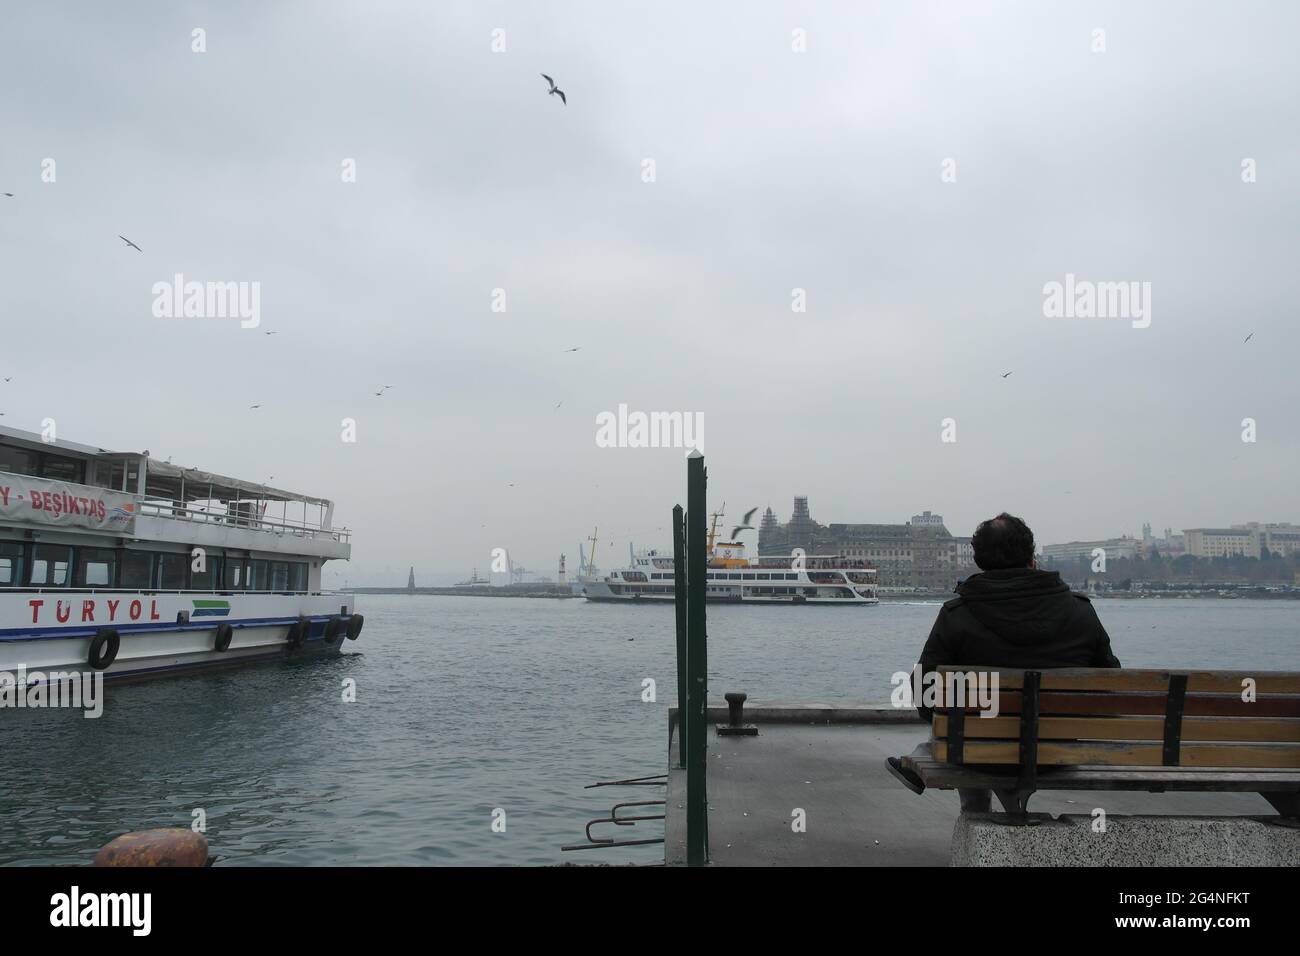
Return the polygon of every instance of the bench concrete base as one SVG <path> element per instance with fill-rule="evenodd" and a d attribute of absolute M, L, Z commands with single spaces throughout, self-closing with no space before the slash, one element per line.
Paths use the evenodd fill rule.
<path fill-rule="evenodd" d="M 1278 825 L 1263 818 L 1186 816 L 1106 815 L 1104 832 L 1095 832 L 1092 816 L 1030 814 L 1031 825 L 1007 825 L 1000 814 L 960 813 L 952 838 L 951 866 L 1300 866 L 1300 829 Z"/>

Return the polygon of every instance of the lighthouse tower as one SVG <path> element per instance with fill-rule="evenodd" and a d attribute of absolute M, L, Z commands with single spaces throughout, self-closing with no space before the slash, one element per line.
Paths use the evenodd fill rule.
<path fill-rule="evenodd" d="M 408 578 L 407 589 L 407 593 L 414 593 L 415 589 L 415 583 L 413 566 L 411 566 Z"/>

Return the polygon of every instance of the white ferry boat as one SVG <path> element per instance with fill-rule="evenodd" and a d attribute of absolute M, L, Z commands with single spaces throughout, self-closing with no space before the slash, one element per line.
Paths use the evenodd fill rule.
<path fill-rule="evenodd" d="M 121 453 L 62 441 L 48 443 L 38 434 L 0 427 L 0 672 L 102 671 L 106 680 L 282 658 L 338 653 L 344 638 L 357 639 L 365 622 L 354 610 L 352 596 L 321 593 L 321 568 L 326 560 L 350 558 L 350 533 L 333 527 L 332 502 L 159 461 L 143 453 Z"/>
<path fill-rule="evenodd" d="M 706 543 L 710 557 L 707 566 L 706 600 L 712 602 L 778 604 L 878 605 L 877 571 L 863 561 L 836 555 L 817 555 L 761 556 L 755 561 L 746 560 L 742 542 L 716 542 L 718 514 L 714 514 Z M 653 550 L 635 554 L 631 567 L 614 571 L 600 580 L 585 582 L 584 593 L 589 601 L 674 602 L 674 556 Z"/>

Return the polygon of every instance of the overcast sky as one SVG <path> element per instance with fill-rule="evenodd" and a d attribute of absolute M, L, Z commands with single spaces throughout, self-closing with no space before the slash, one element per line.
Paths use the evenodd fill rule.
<path fill-rule="evenodd" d="M 1293 3 L 281 3 L 25 3 L 7 11 L 0 57 L 0 193 L 0 349 L 3 423 L 33 430 L 52 417 L 65 439 L 133 451 L 335 499 L 337 522 L 355 530 L 351 582 L 404 583 L 408 564 L 424 582 L 488 567 L 493 547 L 546 574 L 599 524 L 604 567 L 638 546 L 668 546 L 669 509 L 685 495 L 683 449 L 597 448 L 596 415 L 619 408 L 703 414 L 711 498 L 732 516 L 770 503 L 784 521 L 798 493 L 821 522 L 897 522 L 930 508 L 958 535 L 1003 508 L 1024 516 L 1042 543 L 1249 521 L 1297 521 L 1300 267 L 1299 9 Z M 1043 286 L 1073 273 L 1079 280 L 1151 282 L 1150 327 L 1121 318 L 1046 318 Z M 181 273 L 189 281 L 260 282 L 260 328 L 229 318 L 155 318 L 153 285 Z M 567 93 L 567 106 L 547 94 L 544 71 Z M 807 312 L 791 311 L 794 288 L 806 289 Z M 341 419 L 351 417 L 359 440 L 341 441 Z M 943 419 L 955 419 L 957 442 L 941 441 Z M 1256 420 L 1257 442 L 1241 441 L 1246 417 Z M 505 289 L 507 312 L 491 311 L 495 288 Z M 192 52 L 194 28 L 205 30 L 206 53 Z M 1242 160 L 1255 160 L 1256 182 L 1243 183 Z"/>

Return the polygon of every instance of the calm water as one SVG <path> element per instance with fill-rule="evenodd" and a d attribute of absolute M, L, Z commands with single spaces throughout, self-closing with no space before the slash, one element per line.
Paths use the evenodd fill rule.
<path fill-rule="evenodd" d="M 620 800 L 659 796 L 647 788 L 582 790 L 591 781 L 661 773 L 666 767 L 666 710 L 676 694 L 672 607 L 626 607 L 551 600 L 361 595 L 358 602 L 368 621 L 352 655 L 328 661 L 255 667 L 236 672 L 110 688 L 104 715 L 95 721 L 64 711 L 0 711 L 0 745 L 6 781 L 0 795 L 0 864 L 87 863 L 99 846 L 126 830 L 190 824 L 195 807 L 206 811 L 209 840 L 222 865 L 401 864 L 547 864 L 559 862 L 649 862 L 663 858 L 661 846 L 562 854 L 561 844 L 582 842 L 582 826 Z M 937 611 L 937 604 L 885 605 L 873 608 L 709 607 L 711 693 L 742 689 L 752 697 L 888 701 L 891 673 L 911 668 Z M 1096 602 L 1120 660 L 1127 666 L 1288 669 L 1300 668 L 1300 604 L 1293 602 L 1154 600 Z M 357 702 L 342 703 L 342 680 L 355 678 Z M 506 810 L 506 833 L 492 832 L 492 809 Z M 656 681 L 657 702 L 642 703 L 642 681 Z"/>

